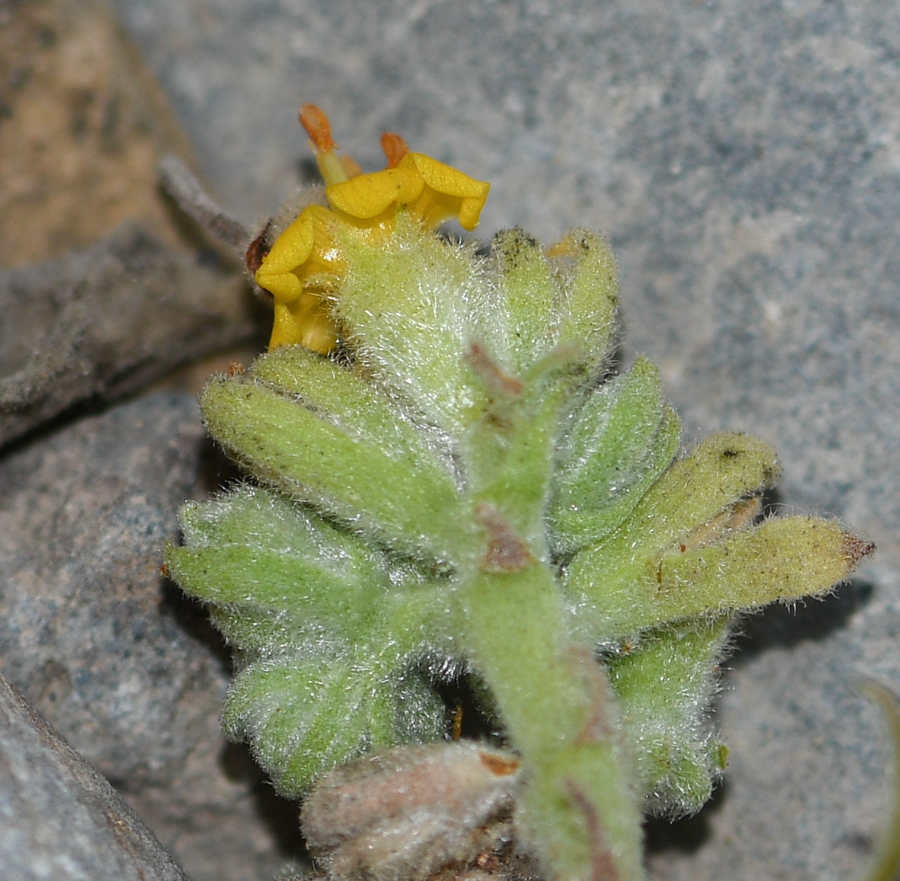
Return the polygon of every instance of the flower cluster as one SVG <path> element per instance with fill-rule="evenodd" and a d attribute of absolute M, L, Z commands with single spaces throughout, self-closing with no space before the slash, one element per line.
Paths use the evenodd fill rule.
<path fill-rule="evenodd" d="M 338 328 L 327 307 L 327 299 L 339 286 L 347 270 L 343 237 L 351 234 L 372 241 L 391 234 L 402 211 L 430 229 L 454 216 L 465 230 L 474 230 L 491 186 L 425 155 L 409 152 L 401 137 L 387 132 L 381 139 L 388 159 L 387 169 L 363 175 L 352 160 L 338 158 L 326 115 L 313 105 L 304 105 L 300 118 L 310 137 L 326 184 L 325 195 L 330 207 L 314 205 L 307 206 L 277 240 L 254 275 L 258 284 L 274 296 L 274 326 L 269 348 L 299 343 L 324 355 L 333 349 L 338 337 Z"/>

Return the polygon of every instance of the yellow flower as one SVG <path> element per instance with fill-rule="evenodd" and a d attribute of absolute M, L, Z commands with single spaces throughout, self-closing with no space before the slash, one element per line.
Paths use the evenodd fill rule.
<path fill-rule="evenodd" d="M 345 271 L 345 265 L 336 247 L 332 214 L 323 206 L 308 206 L 276 241 L 255 274 L 256 282 L 274 296 L 274 324 L 269 346 L 270 350 L 283 345 L 299 344 L 325 354 L 334 348 L 338 337 L 337 328 L 328 314 L 325 298 Z"/>
<path fill-rule="evenodd" d="M 404 207 L 427 226 L 433 227 L 455 215 L 464 229 L 473 230 L 477 225 L 490 185 L 473 179 L 453 168 L 420 153 L 407 153 L 396 167 L 357 177 L 326 187 L 326 196 L 333 209 L 352 222 L 370 222 L 385 214 L 391 220 L 400 207 Z"/>
<path fill-rule="evenodd" d="M 355 163 L 345 157 L 338 158 L 326 115 L 312 105 L 304 105 L 299 118 L 310 137 L 326 184 L 326 196 L 331 208 L 308 206 L 276 241 L 256 272 L 256 282 L 275 297 L 275 320 L 269 348 L 297 343 L 324 354 L 334 349 L 340 332 L 329 314 L 327 298 L 334 293 L 347 269 L 338 241 L 345 230 L 364 236 L 391 235 L 398 211 L 405 210 L 430 229 L 454 216 L 465 230 L 474 230 L 491 185 L 477 181 L 457 170 L 420 153 L 410 153 L 399 136 L 387 134 L 381 139 L 391 167 L 375 173 L 357 175 Z"/>

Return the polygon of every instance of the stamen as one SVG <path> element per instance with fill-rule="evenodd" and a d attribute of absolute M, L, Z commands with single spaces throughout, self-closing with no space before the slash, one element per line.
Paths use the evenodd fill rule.
<path fill-rule="evenodd" d="M 311 139 L 316 152 L 325 152 L 334 151 L 339 148 L 333 139 L 329 121 L 324 111 L 312 104 L 303 104 L 300 110 L 299 117 L 300 123 Z"/>
<path fill-rule="evenodd" d="M 324 181 L 328 186 L 348 180 L 348 176 L 341 162 L 336 153 L 337 146 L 332 137 L 330 125 L 327 115 L 314 104 L 306 104 L 301 107 L 299 115 L 299 122 L 309 136 L 314 150 L 317 164 Z"/>
<path fill-rule="evenodd" d="M 344 155 L 339 157 L 339 160 L 348 178 L 353 178 L 363 174 L 363 170 L 359 164 L 349 155 Z"/>
<path fill-rule="evenodd" d="M 388 162 L 387 168 L 395 168 L 406 154 L 410 151 L 404 139 L 399 134 L 388 132 L 384 132 L 381 137 L 381 145 Z"/>

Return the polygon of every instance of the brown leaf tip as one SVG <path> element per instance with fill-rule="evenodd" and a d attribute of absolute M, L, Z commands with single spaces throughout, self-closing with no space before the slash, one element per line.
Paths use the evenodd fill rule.
<path fill-rule="evenodd" d="M 502 399 L 513 399 L 519 397 L 524 390 L 524 385 L 521 380 L 504 372 L 484 347 L 478 343 L 473 343 L 465 358 L 469 365 L 474 370 L 491 394 Z"/>
<path fill-rule="evenodd" d="M 265 224 L 257 236 L 251 241 L 247 247 L 244 258 L 246 267 L 249 273 L 253 276 L 258 271 L 267 255 L 271 249 L 271 245 L 268 240 L 272 225 L 271 217 Z"/>
<path fill-rule="evenodd" d="M 850 533 L 845 533 L 844 539 L 841 550 L 841 554 L 847 561 L 851 570 L 857 566 L 859 562 L 874 552 L 876 546 L 874 542 L 857 536 Z"/>

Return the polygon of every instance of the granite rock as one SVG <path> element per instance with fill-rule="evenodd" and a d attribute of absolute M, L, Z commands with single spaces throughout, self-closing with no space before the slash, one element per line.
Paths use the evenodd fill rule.
<path fill-rule="evenodd" d="M 5 881 L 40 881 L 63 878 L 69 881 L 187 881 L 186 876 L 130 807 L 117 794 L 112 787 L 47 724 L 21 694 L 0 675 L 0 817 L 0 856 Z"/>
<path fill-rule="evenodd" d="M 238 879 L 273 871 L 284 861 L 278 836 L 296 823 L 296 808 L 273 798 L 244 751 L 226 744 L 217 724 L 228 676 L 227 652 L 205 623 L 205 612 L 188 602 L 160 574 L 162 543 L 177 539 L 176 509 L 185 498 L 207 489 L 207 464 L 216 462 L 205 442 L 195 401 L 185 393 L 158 393 L 75 423 L 12 452 L 0 464 L 0 669 L 74 747 L 118 788 L 195 879 Z"/>
<path fill-rule="evenodd" d="M 189 360 L 218 351 L 254 336 L 259 315 L 240 275 L 214 263 L 174 250 L 138 223 L 127 222 L 107 238 L 82 251 L 42 263 L 0 271 L 0 307 L 6 319 L 0 327 L 0 447 L 57 418 L 82 408 L 116 400 L 140 389 Z"/>
<path fill-rule="evenodd" d="M 190 163 L 191 148 L 169 109 L 165 96 L 104 0 L 34 0 L 28 3 L 0 3 L 0 214 L 0 442 L 3 446 L 49 421 L 132 393 L 187 361 L 251 338 L 264 324 L 264 309 L 252 297 L 234 255 L 202 239 L 158 187 L 157 163 L 164 153 L 174 152 Z"/>

